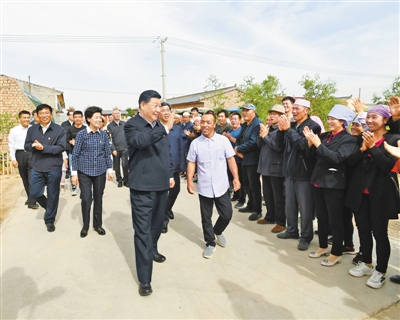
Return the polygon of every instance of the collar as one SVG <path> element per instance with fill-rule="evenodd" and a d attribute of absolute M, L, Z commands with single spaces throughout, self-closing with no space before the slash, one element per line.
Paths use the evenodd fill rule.
<path fill-rule="evenodd" d="M 47 126 L 43 126 L 40 122 L 39 124 L 39 127 L 45 129 L 49 129 L 51 125 L 52 121 L 51 120 Z"/>
<path fill-rule="evenodd" d="M 141 116 L 140 112 L 138 113 L 141 118 L 149 124 L 150 124 L 153 129 L 156 125 L 157 123 L 157 120 L 152 123 L 150 122 L 142 116 Z"/>
<path fill-rule="evenodd" d="M 346 130 L 344 128 L 338 132 L 334 134 L 333 135 L 330 131 L 328 134 L 328 136 L 327 143 L 328 143 L 333 139 L 343 132 L 344 131 Z"/>
<path fill-rule="evenodd" d="M 90 129 L 90 126 L 86 126 L 86 130 L 88 134 L 92 132 L 92 133 L 100 133 L 100 130 L 98 129 L 94 132 Z"/>

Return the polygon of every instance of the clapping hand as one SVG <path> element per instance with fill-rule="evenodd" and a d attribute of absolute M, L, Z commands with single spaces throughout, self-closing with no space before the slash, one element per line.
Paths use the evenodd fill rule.
<path fill-rule="evenodd" d="M 303 132 L 303 133 L 306 138 L 308 142 L 308 146 L 311 147 L 311 145 L 314 145 L 317 149 L 321 143 L 321 141 L 318 135 L 314 134 L 315 133 L 311 130 L 310 130 L 308 126 L 305 126 Z"/>
<path fill-rule="evenodd" d="M 284 131 L 290 128 L 290 122 L 286 115 L 281 115 L 278 120 L 278 128 L 280 131 Z"/>
<path fill-rule="evenodd" d="M 269 126 L 265 126 L 264 124 L 260 123 L 260 134 L 259 134 L 261 138 L 263 138 L 268 135 L 269 131 Z"/>
<path fill-rule="evenodd" d="M 366 131 L 362 133 L 363 143 L 364 144 L 366 148 L 373 148 L 375 146 L 375 142 L 374 133 L 372 132 Z"/>

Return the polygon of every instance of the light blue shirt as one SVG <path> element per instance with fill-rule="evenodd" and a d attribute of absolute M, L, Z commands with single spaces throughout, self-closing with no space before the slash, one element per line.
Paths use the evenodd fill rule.
<path fill-rule="evenodd" d="M 223 196 L 229 188 L 229 182 L 227 172 L 227 159 L 233 157 L 235 153 L 229 140 L 224 136 L 214 133 L 214 136 L 209 139 L 202 135 L 196 139 L 192 141 L 187 157 L 188 162 L 195 162 L 197 165 L 197 171 L 198 179 L 197 183 L 198 189 L 198 193 L 205 197 L 211 198 Z"/>

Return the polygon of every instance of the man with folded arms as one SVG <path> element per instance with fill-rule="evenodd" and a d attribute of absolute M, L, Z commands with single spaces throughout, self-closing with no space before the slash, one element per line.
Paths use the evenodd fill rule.
<path fill-rule="evenodd" d="M 229 193 L 229 182 L 227 172 L 227 162 L 233 177 L 233 182 L 234 190 L 237 191 L 240 186 L 236 162 L 234 158 L 235 153 L 228 139 L 222 135 L 216 134 L 215 130 L 216 124 L 216 120 L 214 114 L 204 114 L 200 123 L 202 135 L 193 141 L 190 147 L 187 158 L 188 162 L 187 169 L 187 189 L 190 194 L 194 194 L 194 186 L 192 180 L 197 163 L 198 182 L 197 180 L 203 232 L 206 244 L 206 248 L 203 253 L 203 258 L 210 259 L 216 248 L 215 240 L 222 248 L 226 246 L 227 242 L 223 234 L 232 217 L 232 206 Z M 214 226 L 212 224 L 212 212 L 214 203 L 215 203 L 219 216 Z"/>

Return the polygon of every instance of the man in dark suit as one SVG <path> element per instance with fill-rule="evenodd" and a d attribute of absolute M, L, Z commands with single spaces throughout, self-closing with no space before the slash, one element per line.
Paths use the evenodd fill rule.
<path fill-rule="evenodd" d="M 30 185 L 30 196 L 36 200 L 45 210 L 44 219 L 48 232 L 54 232 L 55 228 L 54 224 L 56 217 L 58 207 L 60 190 L 60 184 L 62 173 L 62 166 L 63 162 L 62 153 L 65 149 L 66 145 L 66 137 L 64 128 L 51 121 L 52 115 L 52 107 L 46 104 L 40 104 L 36 109 L 40 123 L 32 126 L 28 129 L 25 141 L 24 148 L 28 152 L 32 152 L 32 156 L 31 161 L 32 167 Z M 47 198 L 44 194 L 44 187 L 47 186 Z"/>
<path fill-rule="evenodd" d="M 157 243 L 162 231 L 168 194 L 168 190 L 174 186 L 174 181 L 170 159 L 169 144 L 167 136 L 173 125 L 174 113 L 168 120 L 165 125 L 158 121 L 161 102 L 159 93 L 153 90 L 146 90 L 139 96 L 139 113 L 125 124 L 124 128 L 129 155 L 129 181 L 133 226 L 135 231 L 134 240 L 137 272 L 139 283 L 139 294 L 143 296 L 152 294 L 151 281 L 153 262 L 163 262 L 167 259 L 158 252 Z"/>

